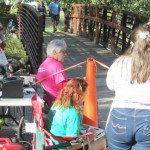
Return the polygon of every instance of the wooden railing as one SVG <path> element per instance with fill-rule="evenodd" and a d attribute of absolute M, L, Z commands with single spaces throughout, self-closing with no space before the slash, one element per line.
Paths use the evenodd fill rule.
<path fill-rule="evenodd" d="M 29 60 L 32 67 L 33 72 L 36 73 L 38 68 L 42 61 L 42 53 L 43 35 L 43 19 L 41 15 L 31 6 L 26 4 L 22 4 L 19 9 L 18 16 L 17 14 L 18 22 L 18 33 L 19 37 L 23 44 L 28 56 L 30 60 Z"/>
<path fill-rule="evenodd" d="M 87 37 L 91 40 L 95 40 L 96 44 L 100 44 L 109 49 L 114 53 L 121 54 L 127 49 L 130 43 L 130 34 L 133 29 L 138 26 L 147 22 L 149 19 L 148 17 L 136 14 L 125 10 L 121 10 L 115 9 L 111 7 L 102 5 L 96 5 L 80 4 L 76 4 L 64 9 L 65 17 L 65 27 L 66 31 Z"/>

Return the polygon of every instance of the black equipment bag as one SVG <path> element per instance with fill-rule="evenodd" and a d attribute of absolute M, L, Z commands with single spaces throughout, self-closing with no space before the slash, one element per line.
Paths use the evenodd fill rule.
<path fill-rule="evenodd" d="M 23 98 L 23 82 L 21 78 L 17 76 L 12 76 L 14 77 L 3 78 L 5 79 L 0 80 L 0 88 L 2 92 L 2 96 L 0 97 L 5 98 Z"/>

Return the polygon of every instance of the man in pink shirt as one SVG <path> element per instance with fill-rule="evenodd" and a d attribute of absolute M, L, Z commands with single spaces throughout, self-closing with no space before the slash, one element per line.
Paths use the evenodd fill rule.
<path fill-rule="evenodd" d="M 44 99 L 49 107 L 51 106 L 51 102 L 57 97 L 61 89 L 63 88 L 67 81 L 67 77 L 64 71 L 60 72 L 58 71 L 64 70 L 64 68 L 62 64 L 63 61 L 64 63 L 64 58 L 65 60 L 67 46 L 65 41 L 61 39 L 55 39 L 50 42 L 47 47 L 47 57 L 39 67 L 38 72 L 36 78 L 41 84 L 45 90 L 49 95 L 50 96 L 44 96 Z M 57 73 L 58 72 L 60 73 Z"/>

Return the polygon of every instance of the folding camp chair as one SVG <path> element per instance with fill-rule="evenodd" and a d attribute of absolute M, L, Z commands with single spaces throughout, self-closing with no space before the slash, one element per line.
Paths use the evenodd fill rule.
<path fill-rule="evenodd" d="M 42 103 L 38 101 L 37 102 L 36 95 L 37 94 L 33 95 L 32 100 L 33 114 L 37 123 L 36 138 L 37 139 L 33 142 L 34 144 L 35 146 L 36 144 L 36 150 L 43 150 L 47 149 L 45 150 L 56 149 L 66 147 L 77 144 L 82 143 L 83 143 L 86 136 L 89 142 L 89 138 L 88 137 L 94 133 L 90 132 L 83 134 L 79 136 L 56 136 L 49 132 L 45 129 L 44 128 L 44 119 L 42 111 Z M 45 135 L 49 137 L 48 139 L 50 139 L 51 136 L 53 139 L 63 143 L 56 145 L 54 145 L 46 146 Z"/>

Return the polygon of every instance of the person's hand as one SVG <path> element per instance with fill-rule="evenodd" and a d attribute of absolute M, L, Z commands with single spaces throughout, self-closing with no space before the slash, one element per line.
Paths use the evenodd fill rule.
<path fill-rule="evenodd" d="M 89 136 L 89 138 L 90 142 L 94 140 L 96 131 L 94 129 L 90 129 L 89 131 L 88 129 L 88 132 L 92 132 L 93 134 Z"/>

